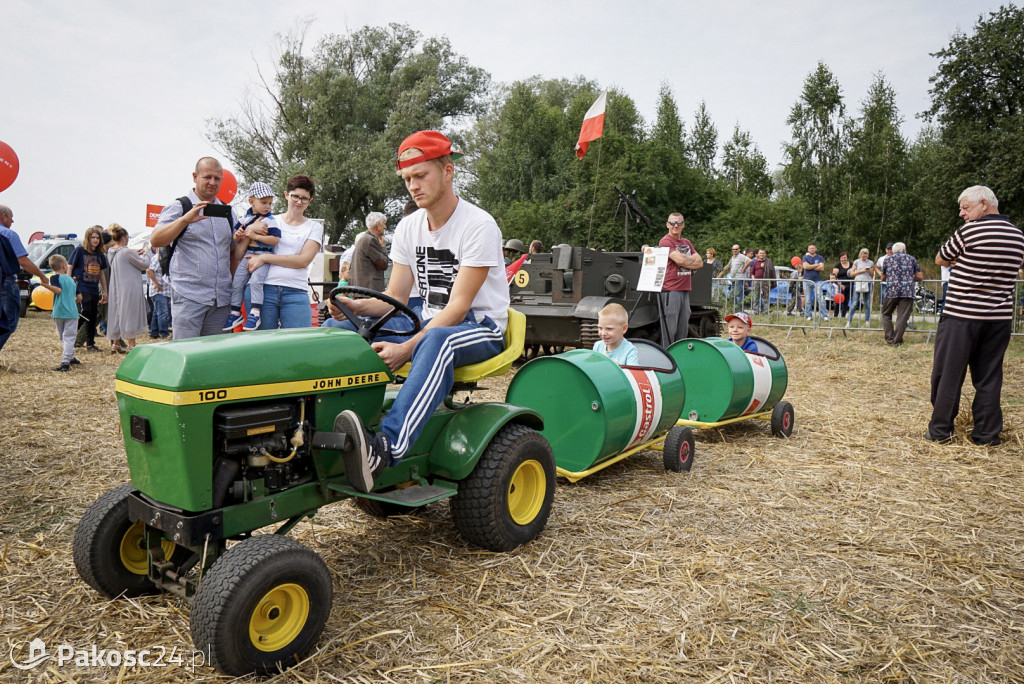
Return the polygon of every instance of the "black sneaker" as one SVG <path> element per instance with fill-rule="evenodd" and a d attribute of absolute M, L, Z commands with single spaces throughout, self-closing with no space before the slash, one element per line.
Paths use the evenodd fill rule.
<path fill-rule="evenodd" d="M 100 351 L 98 347 L 94 344 L 90 344 L 86 346 L 86 350 L 92 352 L 98 352 Z"/>
<path fill-rule="evenodd" d="M 72 358 L 69 362 L 70 365 L 81 365 L 81 361 L 76 358 Z"/>
<path fill-rule="evenodd" d="M 352 447 L 343 454 L 347 480 L 352 487 L 364 493 L 368 493 L 372 490 L 376 480 L 385 468 L 390 457 L 390 446 L 387 436 L 382 433 L 376 435 L 365 430 L 358 415 L 353 410 L 345 410 L 337 416 L 334 425 L 334 432 L 344 432 L 352 441 Z"/>
<path fill-rule="evenodd" d="M 54 371 L 65 372 L 69 371 L 71 366 L 67 363 L 61 363 L 58 367 L 54 369 Z"/>
<path fill-rule="evenodd" d="M 948 444 L 952 441 L 952 437 L 941 438 L 934 436 L 930 432 L 927 428 L 924 434 L 924 438 L 929 441 L 935 442 L 941 444 Z"/>

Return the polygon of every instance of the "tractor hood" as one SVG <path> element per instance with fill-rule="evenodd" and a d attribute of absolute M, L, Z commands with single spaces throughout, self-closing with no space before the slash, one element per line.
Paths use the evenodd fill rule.
<path fill-rule="evenodd" d="M 116 373 L 116 390 L 120 393 L 169 404 L 204 403 L 211 400 L 230 400 L 315 392 L 389 383 L 392 379 L 385 365 L 365 340 L 354 333 L 334 328 L 303 328 L 219 335 L 139 346 L 126 357 Z M 138 395 L 144 387 L 150 396 L 156 390 L 160 397 Z M 206 397 L 211 390 L 220 396 Z M 189 396 L 198 391 L 203 396 Z"/>

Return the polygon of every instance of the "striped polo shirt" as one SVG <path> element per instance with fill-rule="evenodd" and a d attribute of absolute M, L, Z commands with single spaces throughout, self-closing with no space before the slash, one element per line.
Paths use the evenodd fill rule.
<path fill-rule="evenodd" d="M 951 271 L 943 314 L 964 319 L 995 321 L 1012 321 L 1014 282 L 1024 260 L 1024 234 L 1003 215 L 990 214 L 976 221 L 960 226 L 938 252 L 942 259 L 956 262 Z"/>

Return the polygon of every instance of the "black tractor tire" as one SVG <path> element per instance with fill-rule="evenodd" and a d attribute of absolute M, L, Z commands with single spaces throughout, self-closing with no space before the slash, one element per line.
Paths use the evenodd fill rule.
<path fill-rule="evenodd" d="M 666 471 L 673 472 L 687 472 L 692 468 L 695 451 L 695 441 L 692 429 L 688 427 L 676 426 L 669 430 L 663 446 L 663 461 Z"/>
<path fill-rule="evenodd" d="M 195 648 L 207 654 L 211 665 L 224 674 L 238 676 L 251 673 L 272 674 L 296 664 L 315 644 L 330 613 L 333 597 L 332 581 L 326 565 L 313 550 L 290 538 L 272 534 L 252 536 L 233 546 L 214 563 L 203 579 L 192 603 L 190 627 Z"/>
<path fill-rule="evenodd" d="M 399 504 L 358 497 L 353 497 L 351 500 L 354 506 L 369 516 L 380 519 L 385 519 L 396 516 L 405 515 L 413 515 L 423 510 L 426 506 L 420 506 L 412 507 Z"/>
<path fill-rule="evenodd" d="M 719 337 L 721 333 L 720 328 L 720 324 L 717 312 L 713 312 L 703 316 L 700 321 L 700 337 L 704 338 Z"/>
<path fill-rule="evenodd" d="M 459 484 L 458 494 L 450 500 L 450 510 L 457 529 L 468 542 L 491 551 L 509 551 L 535 538 L 543 530 L 551 511 L 555 486 L 555 465 L 551 448 L 546 439 L 533 429 L 517 424 L 507 424 L 498 431 L 479 460 L 472 473 Z"/>
<path fill-rule="evenodd" d="M 792 433 L 794 426 L 794 411 L 792 405 L 788 402 L 779 402 L 774 406 L 771 418 L 771 431 L 773 436 L 788 438 Z"/>
<path fill-rule="evenodd" d="M 145 547 L 145 528 L 142 520 L 134 523 L 128 517 L 129 496 L 134 489 L 129 483 L 110 490 L 99 497 L 84 513 L 75 532 L 73 543 L 73 559 L 77 570 L 85 582 L 108 598 L 137 596 L 158 593 L 158 589 L 150 580 L 148 574 L 148 553 Z M 165 540 L 162 544 L 165 556 L 179 566 L 192 556 L 191 551 Z"/>

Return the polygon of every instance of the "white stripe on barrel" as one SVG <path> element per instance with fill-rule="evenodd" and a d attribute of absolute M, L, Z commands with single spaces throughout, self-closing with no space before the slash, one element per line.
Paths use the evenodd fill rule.
<path fill-rule="evenodd" d="M 764 357 L 756 354 L 744 353 L 752 371 L 754 384 L 750 402 L 741 415 L 748 415 L 763 409 L 772 388 L 773 380 L 771 370 L 768 363 Z"/>
<path fill-rule="evenodd" d="M 630 382 L 636 402 L 637 416 L 632 436 L 626 448 L 629 448 L 647 439 L 661 421 L 663 408 L 661 388 L 654 371 L 629 368 L 622 368 Z"/>

